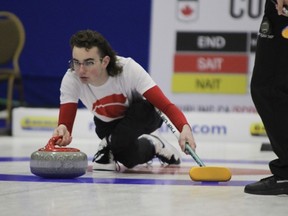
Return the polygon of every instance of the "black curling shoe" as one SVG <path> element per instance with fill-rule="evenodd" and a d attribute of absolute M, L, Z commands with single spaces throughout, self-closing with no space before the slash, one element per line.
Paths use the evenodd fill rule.
<path fill-rule="evenodd" d="M 288 196 L 288 180 L 282 179 L 279 178 L 273 175 L 273 176 L 268 177 L 260 180 L 260 181 L 246 185 L 244 189 L 245 194 L 246 193 L 260 195 L 276 195 L 287 194 Z"/>

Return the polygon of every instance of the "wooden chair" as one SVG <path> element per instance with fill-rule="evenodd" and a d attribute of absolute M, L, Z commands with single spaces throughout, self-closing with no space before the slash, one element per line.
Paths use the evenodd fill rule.
<path fill-rule="evenodd" d="M 7 91 L 6 98 L 1 100 L 6 102 L 3 104 L 6 106 L 5 115 L 1 116 L 2 119 L 5 118 L 6 126 L 7 128 L 11 128 L 12 113 L 13 103 L 14 87 L 17 87 L 20 99 L 23 104 L 24 102 L 24 95 L 22 81 L 21 72 L 19 66 L 19 58 L 24 46 L 25 40 L 25 31 L 23 25 L 19 19 L 16 15 L 10 12 L 4 11 L 0 11 L 0 83 L 7 82 Z"/>

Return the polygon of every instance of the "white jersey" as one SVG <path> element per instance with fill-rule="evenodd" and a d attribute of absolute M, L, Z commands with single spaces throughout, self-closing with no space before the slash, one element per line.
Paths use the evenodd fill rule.
<path fill-rule="evenodd" d="M 131 58 L 126 58 L 117 56 L 117 63 L 123 67 L 122 73 L 113 77 L 109 76 L 108 80 L 102 86 L 95 86 L 88 84 L 83 84 L 78 77 L 75 72 L 69 69 L 64 76 L 61 85 L 60 92 L 61 90 L 60 101 L 61 104 L 72 103 L 77 103 L 80 99 L 89 111 L 90 110 L 95 116 L 103 121 L 107 122 L 124 117 L 124 113 L 130 105 L 132 101 L 132 95 L 137 92 L 141 95 L 148 90 L 156 85 L 148 73 L 137 63 Z"/>

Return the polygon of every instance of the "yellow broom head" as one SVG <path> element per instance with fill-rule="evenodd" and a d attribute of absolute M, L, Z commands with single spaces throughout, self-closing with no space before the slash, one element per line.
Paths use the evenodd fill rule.
<path fill-rule="evenodd" d="M 204 167 L 192 167 L 190 170 L 189 174 L 190 178 L 194 181 L 210 181 L 225 182 L 230 180 L 232 175 L 229 169 L 224 167 L 212 167 L 206 166 Z"/>

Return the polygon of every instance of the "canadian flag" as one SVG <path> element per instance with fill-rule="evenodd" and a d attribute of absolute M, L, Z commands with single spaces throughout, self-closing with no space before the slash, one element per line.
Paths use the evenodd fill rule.
<path fill-rule="evenodd" d="M 179 19 L 183 21 L 192 21 L 197 19 L 198 18 L 199 10 L 199 0 L 177 0 L 177 15 L 178 19 Z"/>

